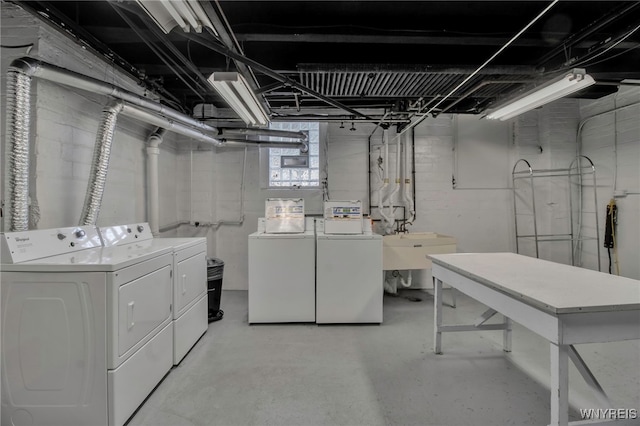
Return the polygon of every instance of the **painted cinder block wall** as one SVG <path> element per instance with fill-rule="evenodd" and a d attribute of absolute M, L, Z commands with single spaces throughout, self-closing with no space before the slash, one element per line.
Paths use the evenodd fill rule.
<path fill-rule="evenodd" d="M 33 79 L 31 124 L 31 208 L 39 212 L 29 227 L 40 229 L 73 226 L 78 224 L 85 196 L 94 145 L 103 107 L 110 102 L 108 98 L 38 79 Z M 141 95 L 143 92 L 136 80 L 118 71 L 115 67 L 45 24 L 15 6 L 2 2 L 2 45 L 21 45 L 33 43 L 30 49 L 2 49 L 2 121 L 5 126 L 6 75 L 8 66 L 14 58 L 28 55 L 58 66 L 114 84 Z M 109 173 L 97 225 L 109 225 L 147 220 L 146 175 L 146 138 L 155 128 L 120 115 L 113 142 Z M 160 176 L 160 223 L 173 223 L 181 220 L 177 201 L 179 165 L 175 137 L 169 133 L 161 147 L 159 158 Z M 2 132 L 3 189 L 6 175 L 6 133 Z"/>
<path fill-rule="evenodd" d="M 594 115 L 638 102 L 640 89 L 623 87 L 619 94 L 592 101 L 561 100 L 506 123 L 492 123 L 475 116 L 441 116 L 427 119 L 415 128 L 417 218 L 410 231 L 434 231 L 457 237 L 459 251 L 515 251 L 511 183 L 511 169 L 518 158 L 526 158 L 534 168 L 566 168 L 578 152 L 588 156 L 596 163 L 600 214 L 599 232 L 602 239 L 605 205 L 613 194 L 614 145 L 617 151 L 617 187 L 631 194 L 619 200 L 619 255 L 622 275 L 640 279 L 640 233 L 638 229 L 639 189 L 640 130 L 638 106 L 589 120 L 584 125 L 579 152 L 576 139 L 579 123 Z M 240 215 L 240 190 L 244 148 L 215 149 L 169 134 L 160 152 L 161 227 L 185 222 L 205 224 L 198 228 L 185 224 L 170 234 L 208 236 L 208 254 L 225 260 L 225 289 L 247 289 L 247 236 L 256 230 L 257 219 L 264 214 L 264 200 L 269 197 L 304 197 L 308 213 L 321 215 L 322 191 L 265 190 L 259 149 L 247 148 L 243 219 Z M 33 170 L 34 200 L 40 210 L 39 228 L 76 225 L 82 206 L 100 112 L 107 99 L 36 80 L 34 95 Z M 152 128 L 122 117 L 116 133 L 110 173 L 99 223 L 103 225 L 146 220 L 145 140 Z M 324 125 L 322 136 L 331 199 L 361 199 L 366 207 L 372 194 L 367 193 L 367 160 L 372 164 L 371 186 L 374 190 L 380 185 L 375 170 L 376 150 L 380 145 L 382 131 L 371 124 L 356 124 L 356 132 L 335 124 Z M 136 82 L 15 6 L 2 3 L 2 44 L 35 43 L 30 54 L 79 72 L 107 80 L 139 93 Z M 563 182 L 542 182 L 537 190 L 540 232 L 560 232 L 568 223 L 567 187 Z M 541 257 L 569 263 L 572 250 L 565 243 L 541 245 Z M 27 52 L 2 49 L 2 111 L 4 116 L 6 68 L 12 59 Z M 595 246 L 585 243 L 581 265 L 595 269 Z M 392 185 L 395 177 L 393 158 L 395 150 L 392 127 L 389 168 Z M 368 158 L 367 149 L 370 135 L 374 153 Z M 588 190 L 584 192 L 585 207 L 591 202 Z M 589 211 L 585 208 L 585 231 L 589 225 Z M 600 254 L 606 267 L 606 251 Z"/>
<path fill-rule="evenodd" d="M 622 86 L 617 93 L 595 101 L 584 100 L 580 102 L 580 116 L 583 126 L 579 143 L 582 154 L 587 156 L 595 163 L 598 181 L 597 194 L 599 221 L 599 234 L 604 236 L 606 206 L 614 195 L 614 185 L 617 190 L 627 192 L 628 196 L 615 198 L 618 210 L 617 238 L 620 275 L 640 280 L 640 88 L 636 86 Z M 594 245 L 585 243 L 583 261 L 585 267 L 593 268 L 597 261 Z M 601 248 L 601 261 L 603 271 L 607 271 L 609 262 L 606 249 Z M 591 206 L 593 202 L 593 191 L 587 191 L 584 198 L 585 206 Z M 585 225 L 594 230 L 594 223 L 585 221 Z"/>

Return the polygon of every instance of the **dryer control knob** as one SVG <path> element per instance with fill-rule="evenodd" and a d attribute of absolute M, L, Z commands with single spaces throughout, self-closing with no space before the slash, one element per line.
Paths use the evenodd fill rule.
<path fill-rule="evenodd" d="M 57 237 L 60 240 L 64 240 L 66 237 L 67 236 L 61 233 L 59 233 L 58 232 Z"/>
<path fill-rule="evenodd" d="M 77 238 L 81 238 L 85 236 L 86 234 L 87 233 L 83 230 L 79 230 L 75 232 L 76 239 Z"/>
<path fill-rule="evenodd" d="M 138 232 L 143 232 L 144 228 L 142 225 L 138 225 L 137 228 Z"/>

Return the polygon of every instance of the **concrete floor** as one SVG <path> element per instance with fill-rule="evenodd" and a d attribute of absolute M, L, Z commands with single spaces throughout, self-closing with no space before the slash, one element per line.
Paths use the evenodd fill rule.
<path fill-rule="evenodd" d="M 384 324 L 380 326 L 247 325 L 247 291 L 225 291 L 222 296 L 223 320 L 210 324 L 208 331 L 180 365 L 171 371 L 130 421 L 129 425 L 387 425 L 546 425 L 549 421 L 549 349 L 547 341 L 514 323 L 513 353 L 502 352 L 502 332 L 447 333 L 443 337 L 443 356 L 432 353 L 433 298 L 427 293 L 413 290 L 384 300 Z M 582 345 L 578 349 L 613 401 L 615 408 L 640 408 L 640 341 Z M 575 369 L 571 366 L 570 386 L 571 420 L 579 420 L 578 408 L 602 408 L 586 387 Z M 472 299 L 459 295 L 457 309 L 445 308 L 444 323 L 469 322 L 485 309 Z M 410 301 L 406 296 L 418 296 L 421 302 Z"/>

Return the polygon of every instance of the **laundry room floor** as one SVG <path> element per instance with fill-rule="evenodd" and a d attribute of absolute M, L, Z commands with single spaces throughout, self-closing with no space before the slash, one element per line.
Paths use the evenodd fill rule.
<path fill-rule="evenodd" d="M 129 426 L 256 425 L 544 425 L 549 423 L 549 346 L 546 340 L 514 323 L 513 353 L 502 352 L 502 333 L 498 331 L 443 334 L 443 355 L 433 354 L 433 298 L 428 292 L 407 289 L 398 297 L 384 296 L 384 323 L 380 325 L 336 325 L 320 326 L 309 324 L 247 325 L 247 291 L 223 291 L 221 306 L 225 313 L 223 320 L 210 324 L 207 332 L 181 363 L 169 373 L 129 422 Z M 617 408 L 640 409 L 640 341 L 609 343 L 581 345 L 577 348 Z M 579 420 L 579 408 L 602 408 L 571 365 L 570 380 L 571 420 Z M 458 294 L 458 308 L 445 307 L 444 323 L 472 322 L 485 308 L 474 300 Z M 445 302 L 451 297 L 446 291 Z"/>

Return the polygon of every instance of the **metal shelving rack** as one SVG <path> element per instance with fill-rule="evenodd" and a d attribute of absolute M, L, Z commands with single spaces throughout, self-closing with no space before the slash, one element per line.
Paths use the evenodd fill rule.
<path fill-rule="evenodd" d="M 593 163 L 587 156 L 578 156 L 571 163 L 568 169 L 542 169 L 534 170 L 526 159 L 521 159 L 516 162 L 512 171 L 512 181 L 514 208 L 516 250 L 519 254 L 519 240 L 526 238 L 534 241 L 536 257 L 539 258 L 539 242 L 571 241 L 572 246 L 571 255 L 572 263 L 575 267 L 577 247 L 583 242 L 591 240 L 596 241 L 597 247 L 598 270 L 601 271 L 600 248 L 600 240 L 598 230 L 598 213 L 596 177 L 596 171 Z M 568 181 L 570 229 L 569 233 L 559 234 L 539 234 L 537 223 L 534 178 L 566 177 Z M 574 201 L 572 195 L 572 185 L 577 185 L 580 197 L 582 197 L 583 180 L 590 175 L 592 177 L 595 223 L 595 236 L 581 236 L 581 228 L 574 232 L 574 220 L 573 209 Z M 533 218 L 533 229 L 534 233 L 525 235 L 519 234 L 518 226 L 517 191 L 516 182 L 520 179 L 529 179 L 531 194 L 531 202 Z M 582 217 L 582 199 L 578 204 L 578 216 Z M 577 176 L 577 182 L 571 179 Z M 586 160 L 586 165 L 583 165 L 583 160 Z"/>

